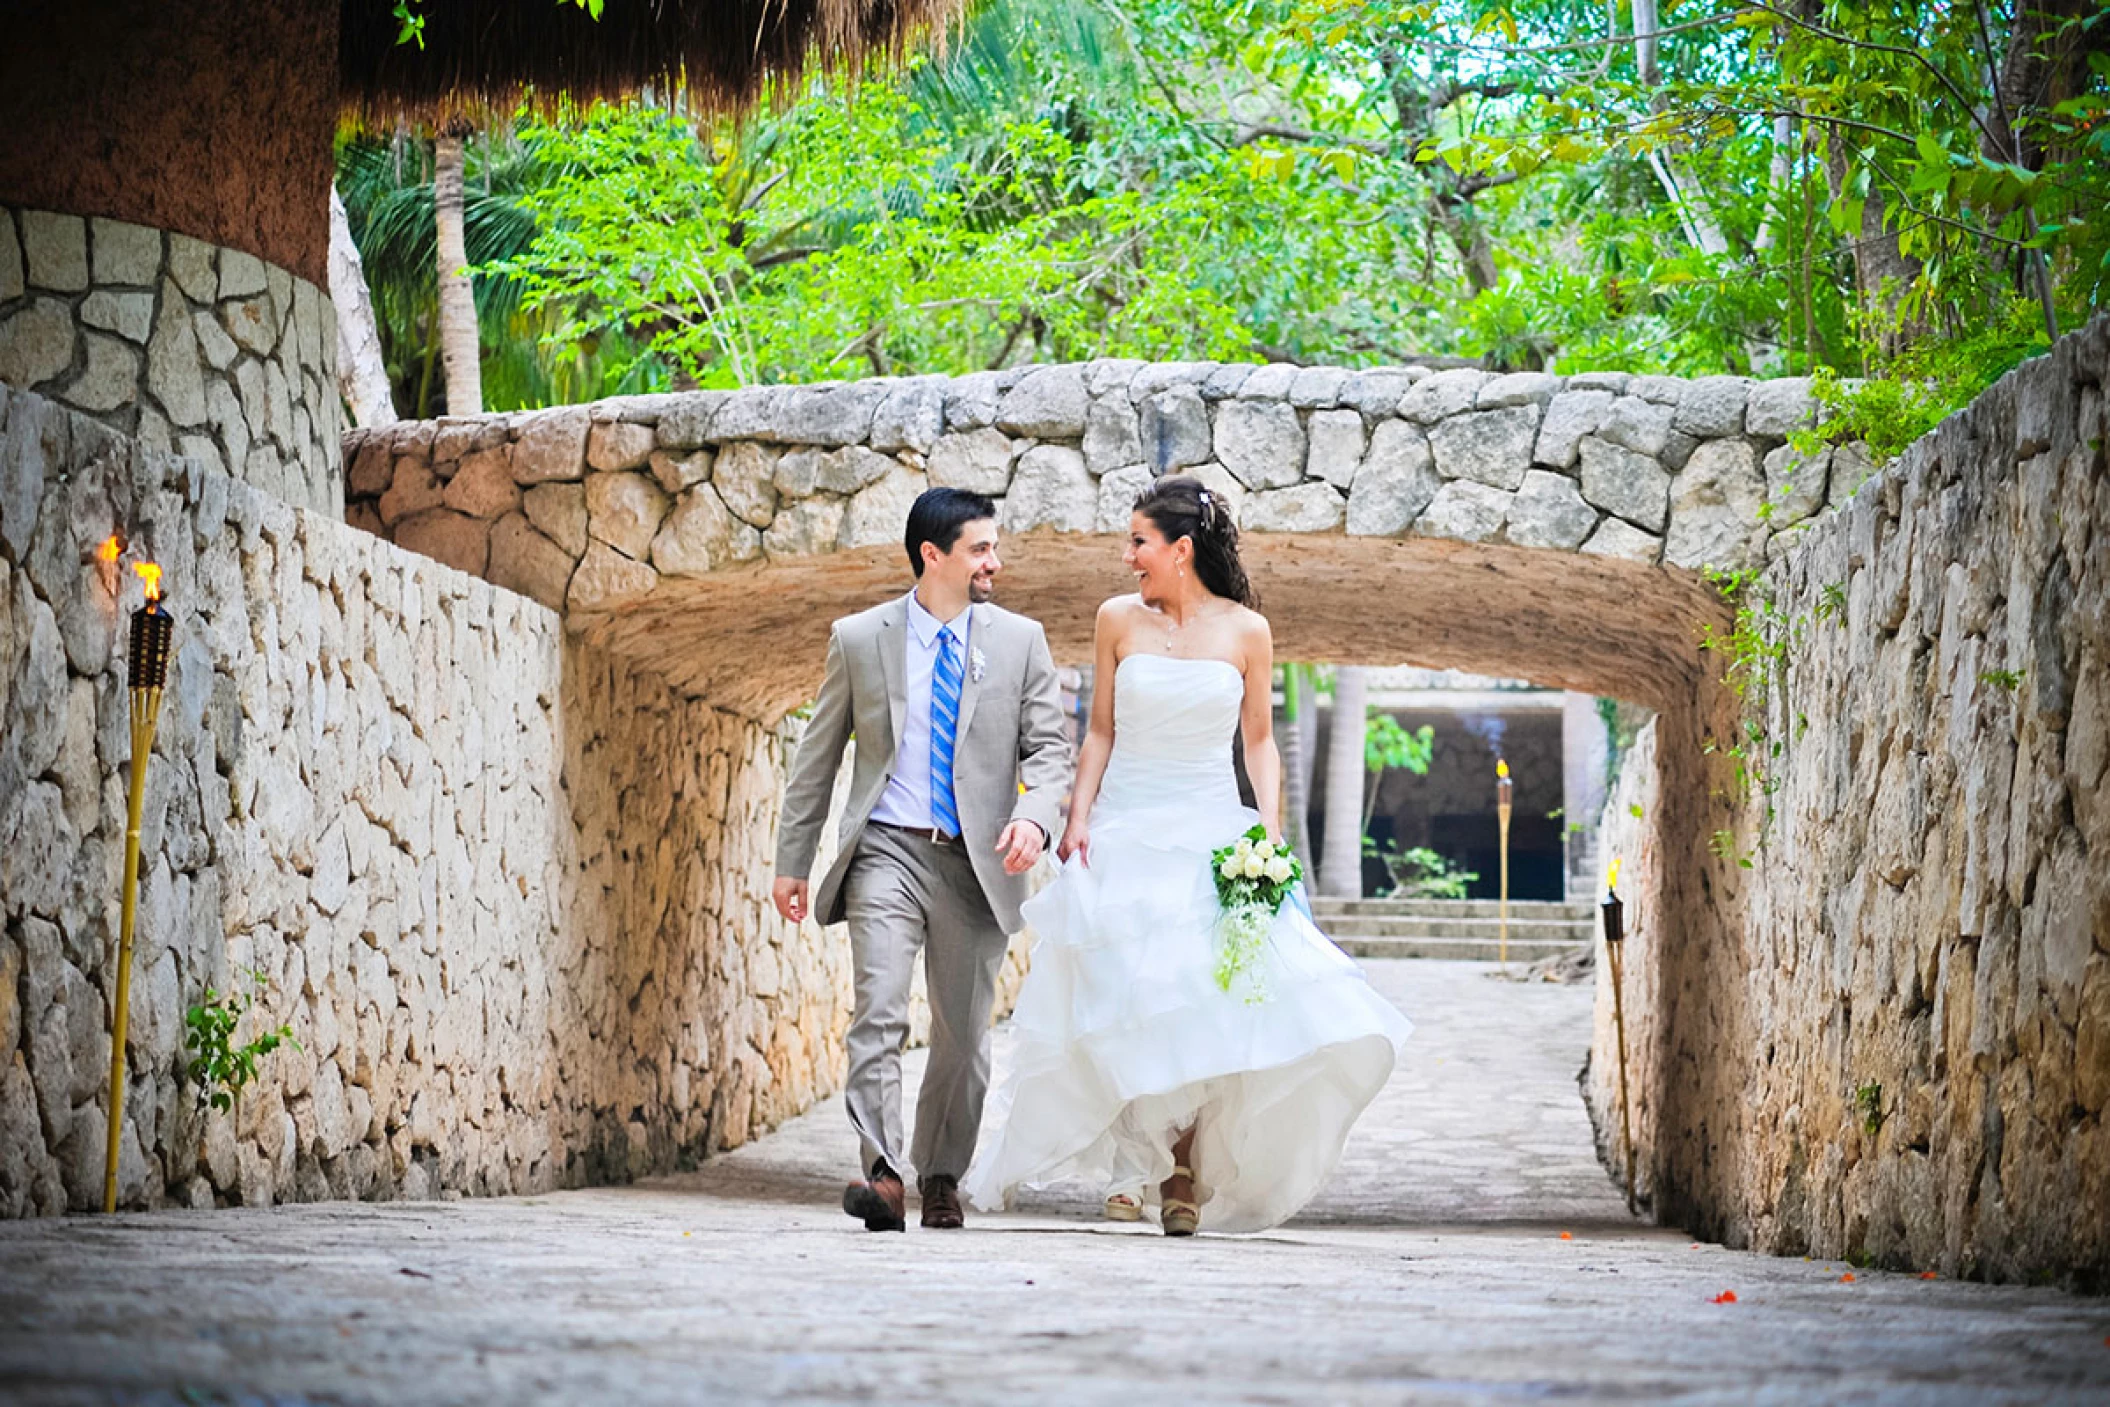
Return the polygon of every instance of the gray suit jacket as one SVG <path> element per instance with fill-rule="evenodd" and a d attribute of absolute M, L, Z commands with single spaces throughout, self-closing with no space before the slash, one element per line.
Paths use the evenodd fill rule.
<path fill-rule="evenodd" d="M 1068 735 L 1060 705 L 1058 682 L 1043 629 L 1034 621 L 984 602 L 971 607 L 969 667 L 962 688 L 953 785 L 964 840 L 989 905 L 1006 932 L 1018 931 L 1026 877 L 1006 875 L 995 847 L 1000 830 L 1013 818 L 1036 822 L 1051 839 L 1058 835 L 1060 799 L 1071 778 Z M 839 852 L 814 890 L 813 912 L 823 924 L 844 921 L 843 882 L 859 838 L 893 774 L 906 698 L 907 599 L 899 597 L 833 624 L 825 676 L 787 784 L 776 859 L 778 876 L 806 877 L 815 860 L 844 743 L 857 739 L 851 790 L 841 825 Z M 981 655 L 980 678 L 973 667 L 974 653 Z"/>

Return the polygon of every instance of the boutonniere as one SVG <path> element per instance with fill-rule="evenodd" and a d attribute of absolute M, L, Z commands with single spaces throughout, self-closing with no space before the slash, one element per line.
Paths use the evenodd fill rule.
<path fill-rule="evenodd" d="M 970 649 L 969 659 L 970 679 L 978 683 L 983 677 L 986 671 L 987 665 L 986 657 L 978 646 Z"/>

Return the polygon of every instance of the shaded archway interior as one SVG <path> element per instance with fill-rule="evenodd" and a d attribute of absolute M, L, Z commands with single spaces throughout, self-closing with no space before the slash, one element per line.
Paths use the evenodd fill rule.
<path fill-rule="evenodd" d="M 1664 712 L 1692 709 L 1707 671 L 1699 642 L 1705 626 L 1727 627 L 1727 615 L 1717 592 L 1691 571 L 1553 551 L 1439 540 L 1253 534 L 1245 540 L 1247 564 L 1274 627 L 1278 659 L 1452 668 L 1629 700 Z M 900 547 L 886 546 L 692 579 L 665 579 L 654 595 L 604 615 L 572 617 L 588 641 L 633 660 L 715 706 L 770 724 L 812 697 L 818 686 L 830 622 L 905 590 L 910 580 Z M 1059 663 L 1089 663 L 1096 607 L 1108 596 L 1134 589 L 1114 536 L 1040 534 L 1006 539 L 997 600 L 1044 623 Z"/>

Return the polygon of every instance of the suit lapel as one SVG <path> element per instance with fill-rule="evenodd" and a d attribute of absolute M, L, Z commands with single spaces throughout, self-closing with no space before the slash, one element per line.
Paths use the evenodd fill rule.
<path fill-rule="evenodd" d="M 962 661 L 962 690 L 957 733 L 958 739 L 964 739 L 975 709 L 980 691 L 980 681 L 973 665 L 976 650 L 981 650 L 984 658 L 988 658 L 984 640 L 987 615 L 979 606 L 970 606 L 967 614 L 969 622 L 966 657 Z"/>
<path fill-rule="evenodd" d="M 889 707 L 891 735 L 887 742 L 887 756 L 898 749 L 902 735 L 906 702 L 905 668 L 906 634 L 906 598 L 897 598 L 881 616 L 878 644 Z"/>

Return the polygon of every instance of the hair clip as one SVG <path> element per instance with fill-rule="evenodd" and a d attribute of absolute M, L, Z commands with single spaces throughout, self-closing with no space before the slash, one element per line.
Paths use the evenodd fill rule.
<path fill-rule="evenodd" d="M 1199 492 L 1199 501 L 1202 506 L 1206 507 L 1212 504 L 1213 500 L 1211 494 L 1208 490 L 1204 489 Z"/>

